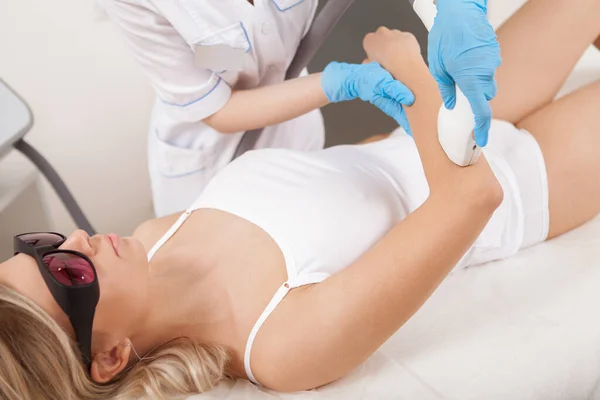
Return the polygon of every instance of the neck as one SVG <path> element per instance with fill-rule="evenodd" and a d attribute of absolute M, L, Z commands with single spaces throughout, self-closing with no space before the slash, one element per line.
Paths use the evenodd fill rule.
<path fill-rule="evenodd" d="M 169 254 L 163 254 L 151 263 L 151 267 L 154 272 L 151 280 L 145 316 L 142 321 L 135 329 L 130 339 L 137 352 L 142 357 L 153 349 L 176 338 L 187 337 L 200 342 L 213 342 L 223 326 L 227 324 L 229 313 L 226 298 L 222 293 L 220 284 L 223 280 L 218 279 L 218 264 L 199 254 L 198 249 L 194 249 L 193 253 L 187 255 L 185 251 L 169 251 Z"/>

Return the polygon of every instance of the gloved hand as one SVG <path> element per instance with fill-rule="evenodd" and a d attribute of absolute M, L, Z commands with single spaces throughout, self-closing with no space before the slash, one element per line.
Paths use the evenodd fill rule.
<path fill-rule="evenodd" d="M 481 148 L 487 144 L 492 114 L 489 101 L 496 96 L 497 88 L 494 76 L 497 68 L 501 63 L 500 50 L 495 33 L 487 18 L 487 0 L 437 0 L 437 15 L 433 26 L 429 34 L 428 55 L 430 70 L 437 82 L 446 108 L 453 109 L 456 103 L 455 82 L 468 99 L 475 115 L 475 141 Z"/>
<path fill-rule="evenodd" d="M 331 103 L 352 100 L 358 98 L 369 102 L 394 119 L 408 133 L 412 135 L 408 121 L 402 105 L 412 105 L 415 99 L 413 93 L 403 84 L 393 78 L 391 74 L 377 63 L 373 62 L 366 64 L 352 64 L 332 62 L 323 70 L 321 85 L 328 99 Z"/>

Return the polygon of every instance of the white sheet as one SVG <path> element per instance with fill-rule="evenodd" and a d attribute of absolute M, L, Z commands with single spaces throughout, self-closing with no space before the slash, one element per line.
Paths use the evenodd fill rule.
<path fill-rule="evenodd" d="M 291 394 L 281 394 L 258 388 L 246 381 L 226 382 L 211 392 L 191 397 L 187 400 L 246 400 L 281 399 L 285 400 L 384 399 L 430 400 L 443 399 L 470 400 L 563 400 L 600 399 L 600 221 L 599 217 L 579 229 L 559 238 L 523 251 L 510 259 L 460 271 L 450 276 L 415 316 L 377 352 L 353 373 L 340 381 L 315 391 Z M 559 95 L 600 78 L 600 51 L 589 48 Z M 490 19 L 496 27 L 521 5 L 525 0 L 490 0 Z"/>

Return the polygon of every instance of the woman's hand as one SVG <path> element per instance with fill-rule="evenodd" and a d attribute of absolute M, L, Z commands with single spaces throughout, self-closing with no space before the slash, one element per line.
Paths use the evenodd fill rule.
<path fill-rule="evenodd" d="M 409 124 L 403 109 L 403 105 L 411 105 L 414 101 L 414 95 L 405 85 L 393 78 L 391 74 L 375 62 L 360 65 L 332 62 L 323 71 L 321 84 L 324 92 L 330 102 L 336 102 L 352 100 L 358 98 L 369 102 L 391 117 L 395 119 L 397 123 L 410 133 Z"/>
<path fill-rule="evenodd" d="M 393 72 L 395 78 L 401 81 L 410 87 L 416 71 L 427 69 L 426 65 L 421 54 L 419 43 L 411 33 L 403 32 L 396 30 L 391 30 L 385 27 L 380 27 L 377 31 L 366 35 L 363 42 L 363 46 L 367 54 L 368 59 L 379 63 L 387 70 Z"/>

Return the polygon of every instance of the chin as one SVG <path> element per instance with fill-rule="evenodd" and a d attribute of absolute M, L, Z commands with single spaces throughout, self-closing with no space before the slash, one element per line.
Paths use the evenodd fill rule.
<path fill-rule="evenodd" d="M 126 238 L 121 238 L 122 242 L 126 245 L 123 247 L 124 252 L 120 253 L 120 256 L 127 258 L 135 258 L 133 259 L 142 258 L 146 259 L 147 255 L 147 251 L 141 242 L 137 239 L 133 237 L 124 237 Z"/>

